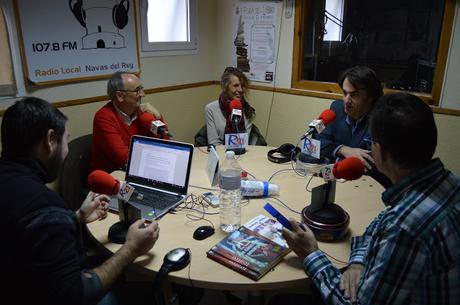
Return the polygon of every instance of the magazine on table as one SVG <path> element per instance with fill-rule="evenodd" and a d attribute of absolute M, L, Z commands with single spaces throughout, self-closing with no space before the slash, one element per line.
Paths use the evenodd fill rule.
<path fill-rule="evenodd" d="M 242 226 L 236 231 L 231 233 L 208 251 L 207 256 L 212 259 L 254 280 L 258 280 L 276 265 L 290 250 L 281 234 L 282 225 L 278 222 L 263 215 L 259 215 Z"/>

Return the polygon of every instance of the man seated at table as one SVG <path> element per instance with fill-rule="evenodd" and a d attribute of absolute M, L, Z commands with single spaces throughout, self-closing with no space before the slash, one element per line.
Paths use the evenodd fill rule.
<path fill-rule="evenodd" d="M 352 248 L 348 269 L 342 274 L 328 259 L 318 246 L 311 229 L 303 230 L 296 221 L 292 221 L 293 231 L 284 230 L 283 233 L 291 249 L 302 259 L 305 270 L 328 304 L 350 304 L 356 301 L 361 304 L 460 304 L 460 287 L 457 282 L 460 276 L 460 178 L 447 170 L 439 159 L 432 159 L 437 144 L 437 131 L 431 108 L 414 95 L 400 93 L 388 95 L 380 98 L 371 114 L 370 121 L 371 146 L 373 158 L 378 169 L 392 180 L 393 185 L 382 194 L 382 199 L 387 208 L 377 216 L 367 228 L 363 235 L 352 239 Z"/>
<path fill-rule="evenodd" d="M 148 253 L 159 237 L 159 224 L 155 221 L 145 227 L 140 228 L 143 223 L 142 219 L 136 222 L 129 228 L 125 244 L 109 258 L 96 264 L 88 264 L 82 232 L 85 224 L 104 219 L 107 215 L 109 197 L 90 192 L 77 212 L 72 211 L 58 194 L 49 189 L 45 184 L 55 180 L 68 151 L 68 141 L 69 133 L 66 126 L 67 117 L 47 102 L 38 98 L 28 97 L 18 101 L 5 112 L 1 127 L 0 190 L 2 197 L 0 201 L 0 230 L 3 234 L 2 239 L 3 246 L 0 255 L 3 283 L 0 287 L 0 296 L 14 304 L 97 304 L 101 305 L 126 304 L 126 299 L 117 299 L 128 294 L 114 294 L 122 292 L 122 282 L 118 283 L 124 269 L 138 257 Z M 152 295 L 150 286 L 142 291 L 144 296 Z M 127 287 L 124 291 L 128 290 L 133 294 L 132 287 Z M 111 290 L 117 284 L 117 289 Z"/>
<path fill-rule="evenodd" d="M 343 92 L 343 100 L 336 100 L 331 104 L 330 109 L 336 113 L 336 120 L 331 124 L 320 134 L 315 135 L 315 138 L 321 141 L 321 157 L 328 159 L 331 162 L 335 162 L 335 160 L 353 156 L 359 158 L 364 164 L 367 170 L 367 174 L 371 176 L 385 187 L 391 186 L 391 181 L 375 169 L 373 165 L 374 161 L 370 153 L 368 125 L 368 120 L 369 114 L 378 98 L 382 96 L 383 92 L 381 84 L 375 72 L 371 69 L 365 66 L 355 66 L 344 71 L 339 78 L 338 84 L 341 88 Z"/>
<path fill-rule="evenodd" d="M 122 168 L 127 165 L 128 153 L 131 137 L 136 134 L 161 138 L 170 139 L 167 130 L 167 125 L 164 132 L 155 134 L 150 131 L 150 124 L 152 120 L 161 120 L 164 124 L 164 118 L 151 104 L 147 103 L 141 104 L 141 99 L 145 96 L 140 79 L 134 74 L 126 72 L 115 72 L 108 82 L 107 87 L 107 93 L 111 100 L 96 113 L 93 123 L 93 144 L 91 166 L 92 170 L 98 169 L 110 172 Z"/>

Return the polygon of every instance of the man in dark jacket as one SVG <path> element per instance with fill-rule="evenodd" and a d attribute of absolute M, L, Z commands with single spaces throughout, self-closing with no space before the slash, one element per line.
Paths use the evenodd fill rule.
<path fill-rule="evenodd" d="M 88 268 L 85 264 L 85 254 L 82 242 L 81 228 L 83 224 L 105 218 L 109 200 L 107 196 L 90 192 L 79 210 L 73 213 L 58 195 L 45 186 L 56 178 L 60 167 L 68 152 L 67 142 L 69 135 L 66 126 L 67 117 L 47 102 L 38 98 L 26 97 L 7 109 L 3 117 L 1 132 L 2 153 L 0 160 L 0 190 L 2 197 L 0 204 L 0 229 L 3 233 L 2 248 L 0 259 L 3 265 L 2 274 L 4 284 L 0 286 L 0 293 L 4 299 L 14 300 L 16 304 L 102 304 L 113 304 L 114 294 L 107 292 L 120 276 L 124 268 L 136 258 L 148 252 L 156 242 L 159 232 L 158 224 L 154 222 L 140 229 L 141 221 L 134 223 L 129 230 L 126 243 L 111 257 L 95 268 Z"/>
<path fill-rule="evenodd" d="M 334 111 L 336 115 L 336 119 L 320 134 L 315 136 L 321 143 L 321 157 L 328 159 L 332 163 L 337 159 L 341 159 L 353 156 L 359 158 L 364 164 L 367 170 L 367 174 L 375 179 L 385 187 L 391 186 L 391 181 L 381 173 L 375 169 L 374 162 L 370 149 L 368 123 L 368 116 L 378 98 L 382 96 L 383 92 L 381 84 L 374 71 L 366 66 L 356 66 L 344 71 L 340 77 L 338 83 L 343 92 L 343 100 L 337 100 L 332 103 L 330 109 Z"/>

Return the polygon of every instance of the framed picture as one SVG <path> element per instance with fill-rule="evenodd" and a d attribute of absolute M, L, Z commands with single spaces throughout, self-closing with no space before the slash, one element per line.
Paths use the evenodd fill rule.
<path fill-rule="evenodd" d="M 116 71 L 139 72 L 139 59 L 136 32 L 135 0 L 70 0 L 66 1 L 44 0 L 39 1 L 31 0 L 15 0 L 16 14 L 18 25 L 25 74 L 27 79 L 34 84 L 41 85 L 59 82 L 69 82 L 88 79 L 107 78 Z"/>

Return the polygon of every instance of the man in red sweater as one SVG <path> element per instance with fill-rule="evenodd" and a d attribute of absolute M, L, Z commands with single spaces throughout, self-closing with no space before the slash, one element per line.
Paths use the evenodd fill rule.
<path fill-rule="evenodd" d="M 96 113 L 93 123 L 93 142 L 92 151 L 91 170 L 100 169 L 109 172 L 125 167 L 128 159 L 128 152 L 131 138 L 134 134 L 169 139 L 167 131 L 161 135 L 155 135 L 150 130 L 150 124 L 151 120 L 145 120 L 146 115 L 143 112 L 148 112 L 153 115 L 154 119 L 164 121 L 162 115 L 153 107 L 149 104 L 141 104 L 141 99 L 145 96 L 141 82 L 137 76 L 128 72 L 116 72 L 107 83 L 107 93 L 111 100 Z"/>

